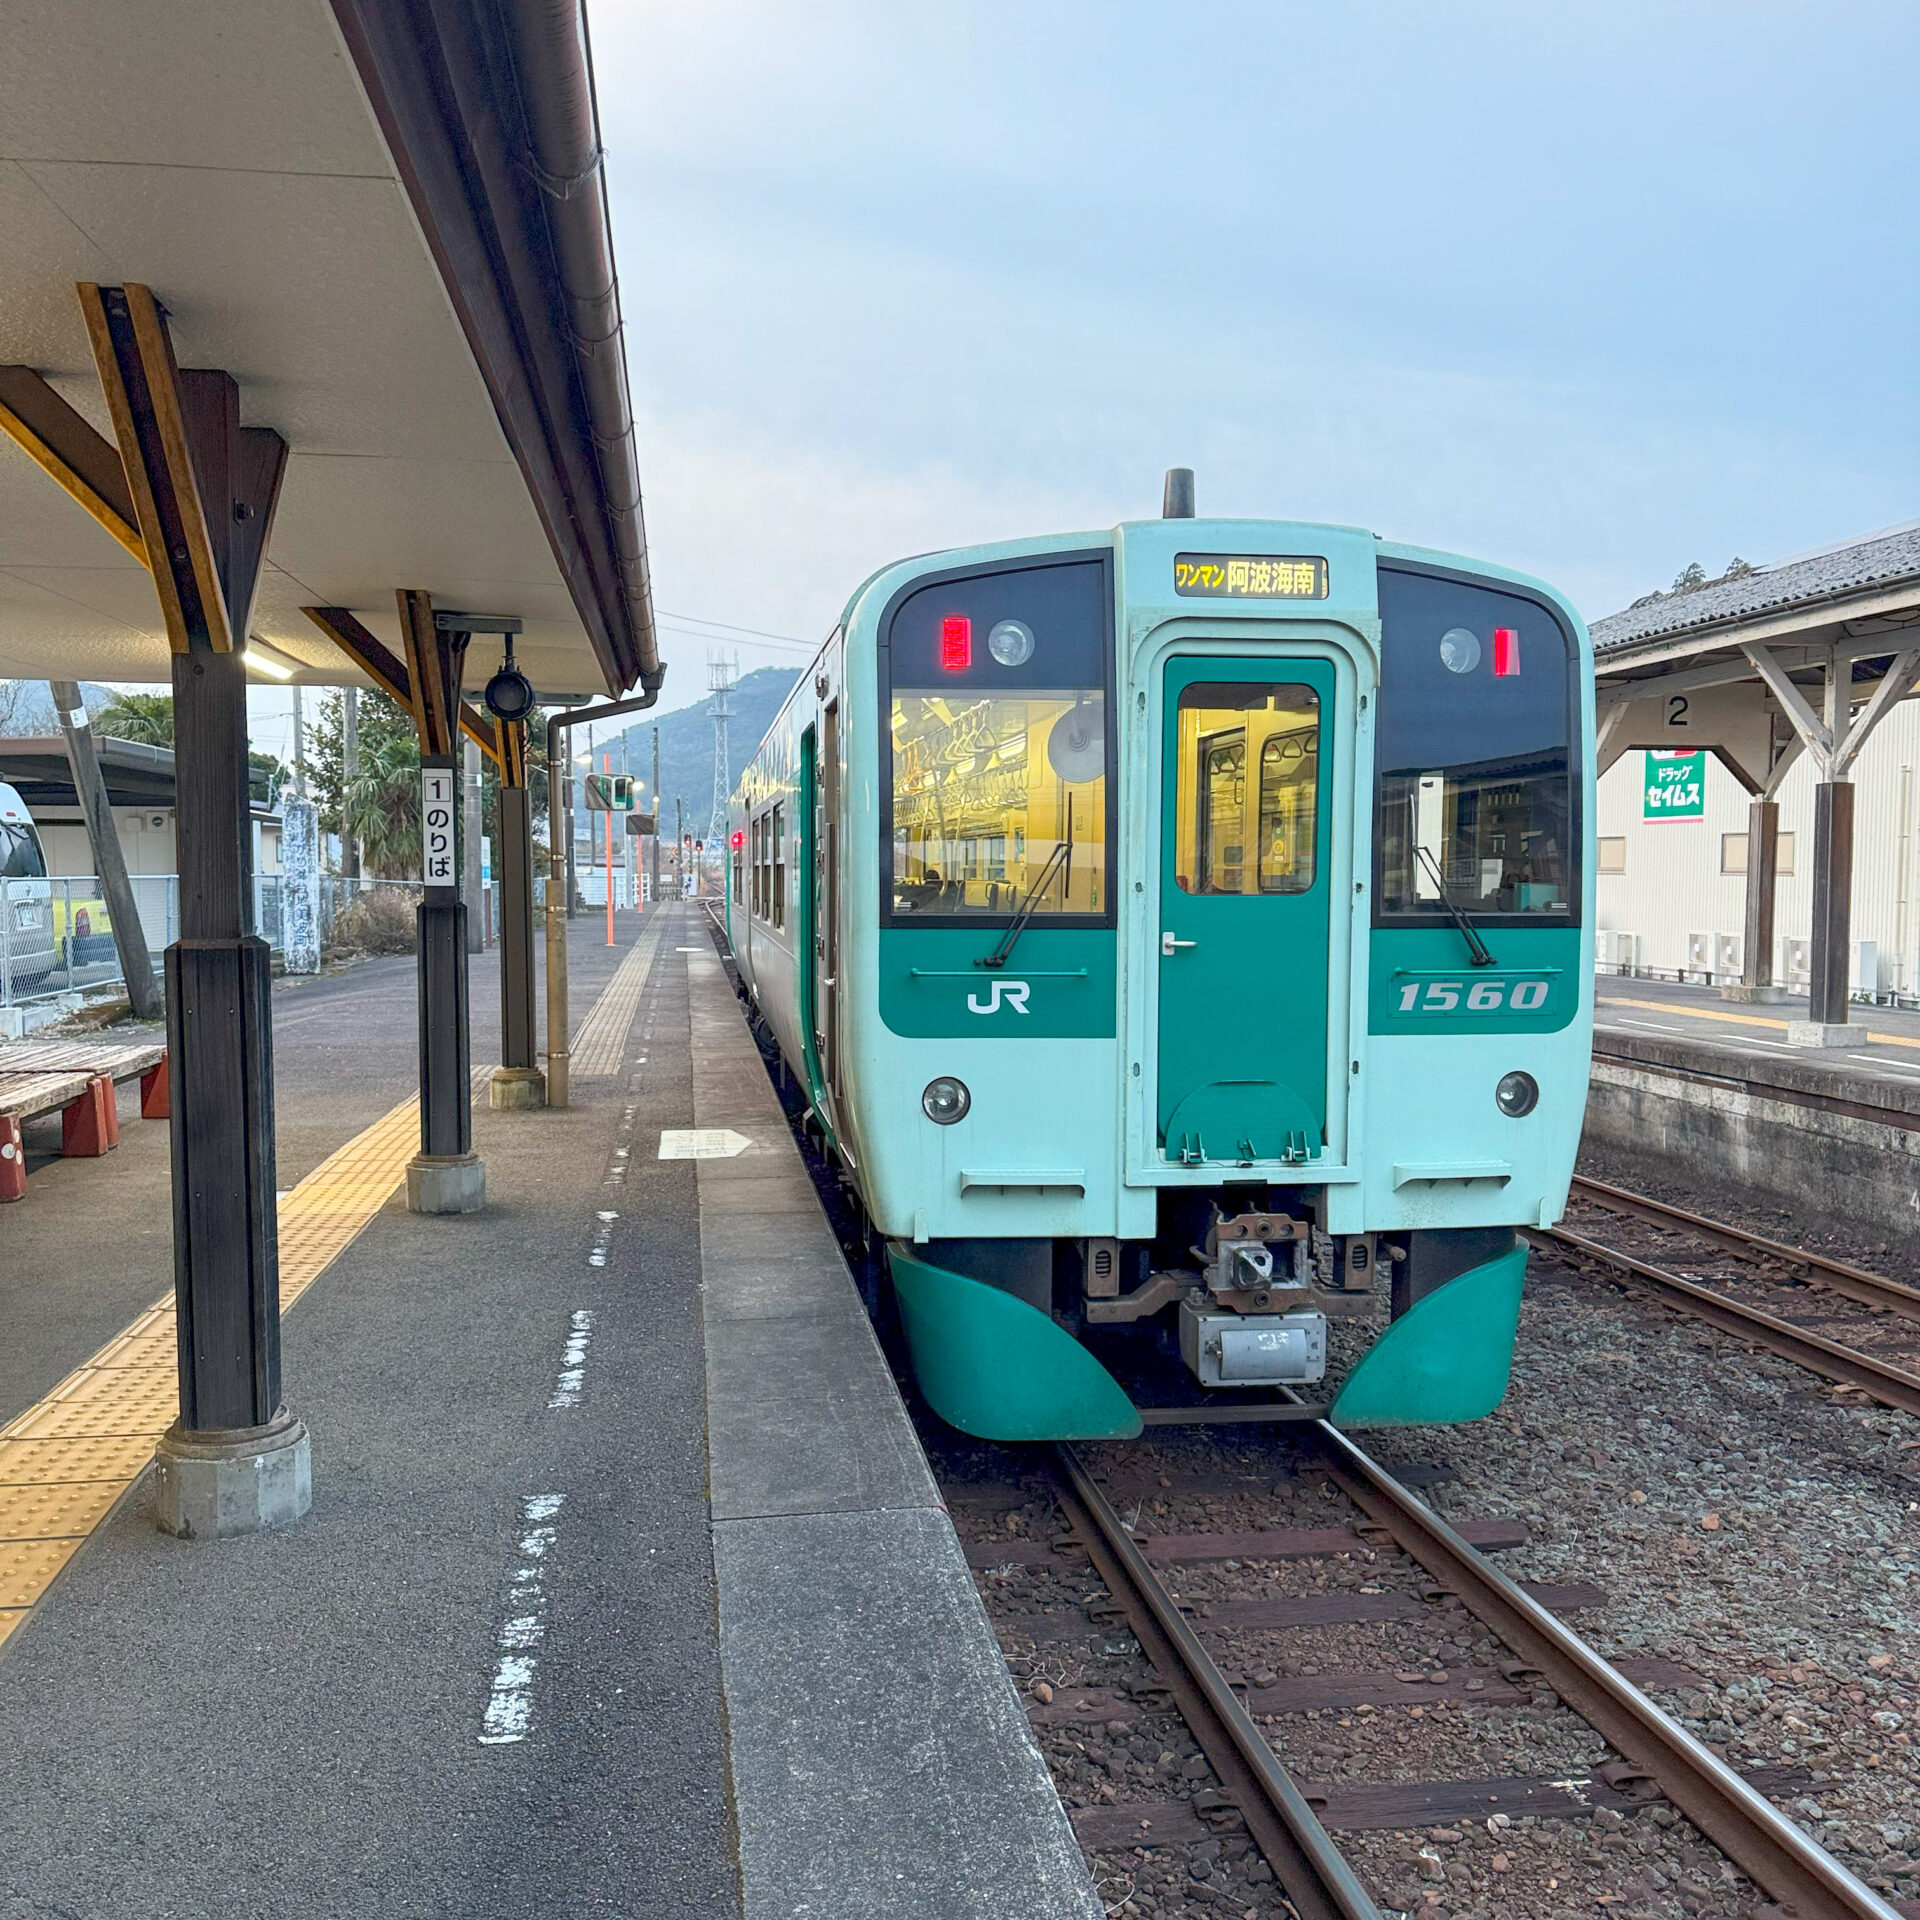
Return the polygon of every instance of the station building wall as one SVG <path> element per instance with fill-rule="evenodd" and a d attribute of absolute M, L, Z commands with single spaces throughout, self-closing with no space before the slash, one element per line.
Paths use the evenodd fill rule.
<path fill-rule="evenodd" d="M 1637 970 L 1664 977 L 1738 979 L 1739 965 L 1726 966 L 1721 937 L 1743 935 L 1745 871 L 1730 871 L 1724 837 L 1746 835 L 1748 794 L 1710 754 L 1706 763 L 1705 812 L 1701 819 L 1643 818 L 1644 753 L 1632 749 L 1598 782 L 1597 833 L 1601 846 L 1596 892 L 1600 963 L 1611 968 L 1617 949 L 1605 936 L 1622 931 L 1638 935 Z M 1855 763 L 1855 828 L 1852 909 L 1856 993 L 1907 999 L 1920 998 L 1920 826 L 1914 811 L 1920 796 L 1920 701 L 1906 701 L 1881 723 Z M 1781 872 L 1776 889 L 1774 979 L 1805 987 L 1804 943 L 1810 926 L 1814 769 L 1804 757 L 1790 769 L 1778 794 L 1784 869 L 1786 836 L 1792 835 L 1792 873 Z M 1708 935 L 1706 967 L 1692 936 Z M 1872 943 L 1863 972 L 1861 943 Z M 1610 851 L 1624 870 L 1608 871 Z"/>

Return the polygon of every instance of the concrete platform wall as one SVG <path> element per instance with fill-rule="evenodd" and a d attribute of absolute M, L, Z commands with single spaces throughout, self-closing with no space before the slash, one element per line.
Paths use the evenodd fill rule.
<path fill-rule="evenodd" d="M 1584 1137 L 1621 1153 L 1670 1163 L 1753 1190 L 1756 1195 L 1815 1214 L 1829 1214 L 1900 1237 L 1920 1237 L 1920 1084 L 1701 1044 L 1608 1035 L 1608 1053 L 1595 1053 Z M 1895 1113 L 1904 1125 L 1871 1116 Z"/>

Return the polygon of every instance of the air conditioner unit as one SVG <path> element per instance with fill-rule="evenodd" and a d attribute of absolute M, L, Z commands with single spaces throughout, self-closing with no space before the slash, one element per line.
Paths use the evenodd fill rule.
<path fill-rule="evenodd" d="M 1611 961 L 1616 972 L 1625 975 L 1631 975 L 1637 971 L 1640 960 L 1640 936 L 1634 931 L 1614 930 L 1611 935 Z"/>
<path fill-rule="evenodd" d="M 1810 978 L 1810 941 L 1803 937 L 1785 937 L 1781 943 L 1781 965 L 1779 977 L 1784 985 L 1806 985 Z"/>
<path fill-rule="evenodd" d="M 1687 937 L 1687 950 L 1686 971 L 1691 972 L 1711 973 L 1714 966 L 1715 935 L 1708 932 L 1690 932 Z"/>
<path fill-rule="evenodd" d="M 1880 944 L 1873 939 L 1853 942 L 1851 989 L 1854 994 L 1876 995 L 1882 990 L 1880 974 Z"/>
<path fill-rule="evenodd" d="M 1717 936 L 1717 973 L 1731 979 L 1737 979 L 1742 976 L 1744 967 L 1744 935 L 1722 933 Z"/>

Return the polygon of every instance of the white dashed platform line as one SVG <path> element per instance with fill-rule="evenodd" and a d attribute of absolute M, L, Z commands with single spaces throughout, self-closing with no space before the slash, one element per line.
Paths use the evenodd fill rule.
<path fill-rule="evenodd" d="M 533 1690 L 539 1650 L 545 1638 L 547 1596 L 546 1571 L 558 1531 L 551 1523 L 564 1505 L 565 1493 L 551 1492 L 528 1497 L 522 1504 L 522 1518 L 526 1526 L 519 1543 L 519 1560 L 510 1579 L 509 1615 L 497 1637 L 499 1653 L 478 1742 L 493 1746 L 525 1740 L 533 1721 Z"/>
<path fill-rule="evenodd" d="M 548 1404 L 549 1410 L 577 1407 L 581 1404 L 585 1363 L 593 1329 L 594 1315 L 591 1309 L 578 1309 L 573 1313 L 569 1336 L 563 1353 L 562 1366 Z"/>

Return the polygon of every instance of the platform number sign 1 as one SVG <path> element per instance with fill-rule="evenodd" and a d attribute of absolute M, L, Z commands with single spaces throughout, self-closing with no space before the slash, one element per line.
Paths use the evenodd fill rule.
<path fill-rule="evenodd" d="M 1643 796 L 1643 820 L 1695 820 L 1705 817 L 1705 751 L 1676 752 L 1646 750 Z"/>
<path fill-rule="evenodd" d="M 422 811 L 422 845 L 425 883 L 429 886 L 453 886 L 457 884 L 455 828 L 456 776 L 451 767 L 423 766 L 421 773 Z"/>

